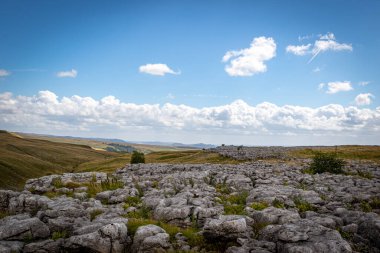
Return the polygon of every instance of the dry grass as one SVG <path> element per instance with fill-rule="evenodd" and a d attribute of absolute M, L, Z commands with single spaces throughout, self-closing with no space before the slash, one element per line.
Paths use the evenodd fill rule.
<path fill-rule="evenodd" d="M 368 146 L 348 145 L 343 146 L 337 146 L 315 147 L 309 147 L 302 149 L 291 151 L 289 155 L 301 158 L 312 158 L 315 154 L 316 151 L 329 153 L 336 152 L 339 158 L 347 159 L 364 160 L 368 160 L 380 163 L 380 146 Z"/>

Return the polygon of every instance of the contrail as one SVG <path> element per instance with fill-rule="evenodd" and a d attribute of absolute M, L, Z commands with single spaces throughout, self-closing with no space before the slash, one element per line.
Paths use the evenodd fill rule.
<path fill-rule="evenodd" d="M 321 49 L 319 49 L 312 57 L 308 62 L 308 64 L 313 61 L 314 58 L 320 53 Z"/>

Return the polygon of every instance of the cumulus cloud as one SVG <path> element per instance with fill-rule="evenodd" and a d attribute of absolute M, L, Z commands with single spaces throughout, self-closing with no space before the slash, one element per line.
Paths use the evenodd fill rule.
<path fill-rule="evenodd" d="M 311 44 L 303 45 L 288 45 L 286 49 L 287 53 L 292 53 L 296 55 L 301 56 L 309 54 L 312 55 L 309 61 L 309 63 L 314 60 L 315 57 L 319 54 L 328 51 L 352 51 L 353 49 L 352 45 L 350 44 L 337 42 L 337 41 L 334 34 L 332 33 L 328 33 L 324 35 L 320 35 L 318 39 L 314 42 L 313 47 Z"/>
<path fill-rule="evenodd" d="M 374 110 L 357 108 L 353 106 L 347 107 L 336 104 L 332 104 L 315 108 L 292 105 L 278 106 L 272 103 L 265 102 L 252 106 L 241 100 L 237 100 L 229 104 L 218 106 L 199 108 L 183 105 L 176 105 L 169 103 L 162 105 L 125 103 L 113 96 L 108 96 L 98 100 L 89 97 L 73 96 L 60 98 L 51 91 L 40 91 L 36 96 L 15 96 L 10 92 L 0 93 L 0 128 L 5 129 L 23 129 L 23 131 L 34 129 L 45 132 L 56 130 L 61 132 L 74 131 L 81 132 L 85 131 L 100 132 L 109 131 L 113 133 L 133 131 L 142 131 L 145 136 L 154 131 L 161 133 L 180 131 L 181 135 L 191 135 L 194 141 L 194 134 L 201 134 L 225 136 L 230 135 L 239 136 L 243 135 L 258 136 L 272 134 L 287 136 L 291 133 L 298 136 L 320 134 L 331 134 L 335 136 L 344 133 L 348 135 L 376 133 L 380 130 L 380 106 Z"/>
<path fill-rule="evenodd" d="M 372 97 L 373 98 L 375 97 L 370 93 L 363 93 L 358 95 L 357 95 L 355 99 L 356 106 L 357 105 L 359 106 L 370 105 L 372 101 Z"/>
<path fill-rule="evenodd" d="M 327 88 L 326 93 L 330 94 L 334 94 L 340 92 L 353 90 L 352 86 L 350 81 L 337 81 L 333 82 L 328 82 L 327 84 L 323 83 L 320 83 L 318 87 L 320 90 L 326 87 Z"/>
<path fill-rule="evenodd" d="M 57 73 L 57 77 L 62 78 L 67 78 L 65 77 L 74 78 L 76 77 L 78 73 L 77 71 L 78 70 L 72 69 L 68 71 L 61 71 Z"/>
<path fill-rule="evenodd" d="M 10 75 L 11 73 L 8 71 L 4 69 L 0 69 L 0 77 L 5 77 Z"/>
<path fill-rule="evenodd" d="M 163 76 L 166 74 L 180 74 L 180 72 L 176 72 L 174 71 L 165 64 L 159 63 L 157 64 L 149 64 L 143 65 L 139 67 L 139 72 L 148 74 L 153 75 Z"/>
<path fill-rule="evenodd" d="M 223 57 L 222 61 L 230 63 L 225 67 L 225 71 L 231 76 L 251 76 L 258 73 L 267 72 L 267 67 L 264 62 L 276 57 L 276 44 L 273 38 L 262 37 L 258 37 L 253 39 L 251 43 L 249 48 L 238 50 L 227 51 Z"/>

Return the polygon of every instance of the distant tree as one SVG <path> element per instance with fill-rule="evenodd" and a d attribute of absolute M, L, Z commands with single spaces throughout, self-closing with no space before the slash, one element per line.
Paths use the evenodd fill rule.
<path fill-rule="evenodd" d="M 136 151 L 133 151 L 131 158 L 131 162 L 130 163 L 132 164 L 145 163 L 145 158 L 144 153 Z"/>

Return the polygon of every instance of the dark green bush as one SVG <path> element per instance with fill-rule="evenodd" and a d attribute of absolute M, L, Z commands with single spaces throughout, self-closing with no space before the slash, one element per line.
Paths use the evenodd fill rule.
<path fill-rule="evenodd" d="M 133 152 L 131 158 L 131 164 L 145 163 L 145 157 L 143 153 L 142 152 L 134 151 Z"/>
<path fill-rule="evenodd" d="M 320 173 L 329 172 L 335 174 L 340 174 L 344 172 L 343 169 L 345 163 L 342 159 L 338 158 L 336 154 L 334 153 L 327 153 L 317 152 L 314 157 L 312 162 L 310 166 L 310 170 L 315 174 L 316 173 Z"/>

